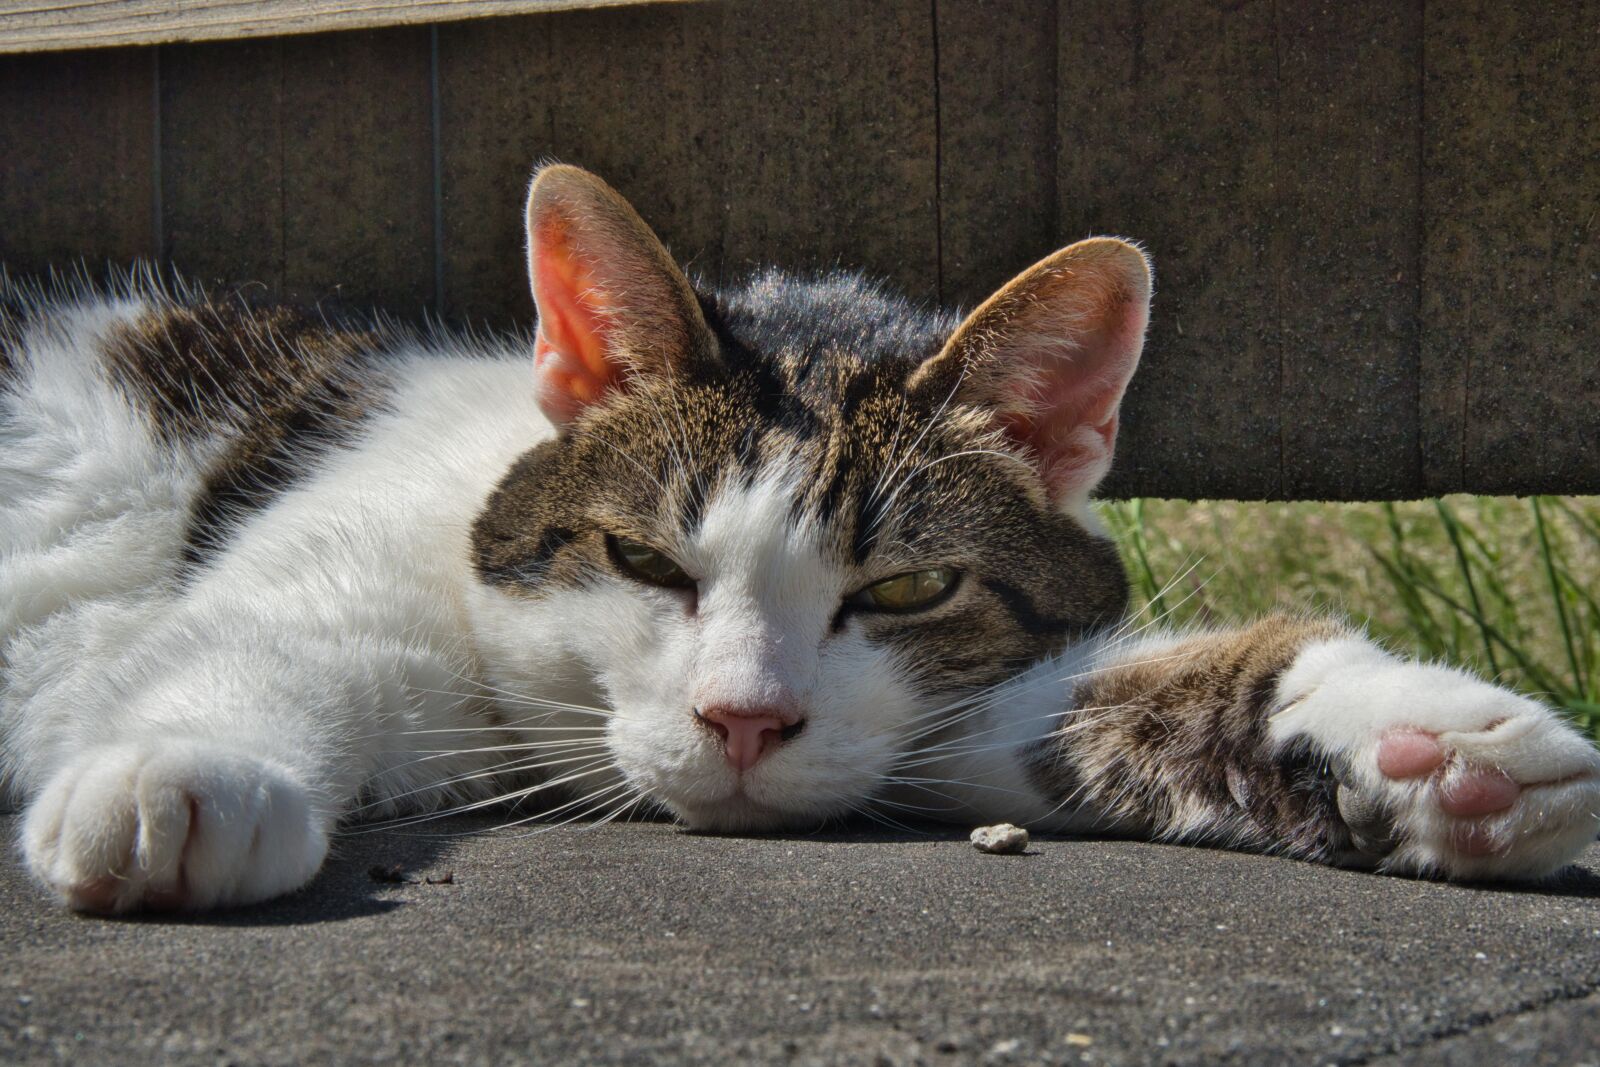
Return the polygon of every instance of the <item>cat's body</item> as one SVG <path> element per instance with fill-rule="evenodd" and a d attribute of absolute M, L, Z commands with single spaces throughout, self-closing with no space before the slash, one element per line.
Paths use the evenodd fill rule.
<path fill-rule="evenodd" d="M 1085 504 L 1109 462 L 1118 404 L 1142 343 L 1149 280 L 1140 254 L 1118 241 L 1087 241 L 1040 263 L 959 326 L 841 276 L 806 283 L 771 274 L 728 294 L 694 294 L 627 206 L 593 177 L 555 167 L 536 186 L 529 220 L 541 329 L 534 341 L 470 342 L 332 325 L 140 287 L 52 303 L 11 291 L 0 313 L 0 772 L 28 807 L 23 851 L 36 874 L 78 907 L 101 910 L 256 901 L 309 881 L 340 818 L 425 813 L 520 796 L 519 812 L 561 819 L 663 806 L 694 826 L 730 830 L 809 824 L 871 806 L 881 817 L 1023 822 L 1047 830 L 1103 830 L 1234 844 L 1329 861 L 1465 877 L 1539 877 L 1566 863 L 1600 826 L 1600 758 L 1547 708 L 1449 670 L 1401 663 L 1336 623 L 1277 618 L 1228 634 L 1149 635 L 1123 627 L 1125 578 Z"/>

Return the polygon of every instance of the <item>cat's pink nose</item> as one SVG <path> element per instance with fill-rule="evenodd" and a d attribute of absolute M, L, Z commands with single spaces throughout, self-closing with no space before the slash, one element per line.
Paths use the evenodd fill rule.
<path fill-rule="evenodd" d="M 805 722 L 798 714 L 768 707 L 708 706 L 694 709 L 695 718 L 717 735 L 722 742 L 728 763 L 739 773 L 747 772 L 757 764 L 768 751 L 799 733 Z"/>

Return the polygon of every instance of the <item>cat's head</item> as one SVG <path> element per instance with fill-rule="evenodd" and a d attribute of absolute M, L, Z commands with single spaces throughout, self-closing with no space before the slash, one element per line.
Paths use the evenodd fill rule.
<path fill-rule="evenodd" d="M 999 682 L 1124 612 L 1127 585 L 1115 548 L 1094 529 L 1085 501 L 1110 466 L 1121 398 L 1140 354 L 1151 292 L 1148 264 L 1137 248 L 1112 238 L 1081 241 L 1031 266 L 961 322 L 919 310 L 849 275 L 802 281 L 771 273 L 730 292 L 698 293 L 634 210 L 603 181 L 574 167 L 550 166 L 536 176 L 528 206 L 529 265 L 539 317 L 533 373 L 540 405 L 559 433 L 513 465 L 477 520 L 473 536 L 486 647 L 500 684 L 531 692 L 559 690 L 559 664 L 574 665 L 605 696 L 607 749 L 629 780 L 697 827 L 747 829 L 816 821 L 862 802 L 954 700 Z"/>

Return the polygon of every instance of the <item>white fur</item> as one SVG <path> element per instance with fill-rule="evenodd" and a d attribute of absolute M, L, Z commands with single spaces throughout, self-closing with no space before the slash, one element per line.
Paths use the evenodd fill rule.
<path fill-rule="evenodd" d="M 553 658 L 568 661 L 566 672 L 592 677 L 600 690 L 597 700 L 612 710 L 607 731 L 617 770 L 635 789 L 646 792 L 696 827 L 731 830 L 810 822 L 849 811 L 875 790 L 898 750 L 896 728 L 916 707 L 909 688 L 889 655 L 865 641 L 854 623 L 833 634 L 829 625 L 849 587 L 846 576 L 824 562 L 814 526 L 791 516 L 797 474 L 779 467 L 750 485 L 731 479 L 714 488 L 698 530 L 681 544 L 664 545 L 700 585 L 697 606 L 679 591 L 647 588 L 616 574 L 597 574 L 586 589 L 552 593 L 533 601 L 483 588 L 475 599 L 476 630 L 498 684 L 522 690 L 550 671 Z M 806 728 L 742 777 L 730 770 L 712 734 L 694 720 L 693 708 L 720 704 L 746 708 L 780 706 L 804 709 Z M 559 650 L 528 639 L 528 634 L 549 634 Z M 585 620 L 576 632 L 570 620 Z"/>
<path fill-rule="evenodd" d="M 261 830 L 245 872 L 207 879 L 204 858 L 222 844 L 199 832 L 190 846 L 189 898 L 200 904 L 252 901 L 300 884 L 315 871 L 337 817 L 364 791 L 375 799 L 368 812 L 423 807 L 488 792 L 490 780 L 466 777 L 505 757 L 472 751 L 485 698 L 467 614 L 469 524 L 492 486 L 514 457 L 553 432 L 533 403 L 525 355 L 514 351 L 490 359 L 419 351 L 399 361 L 393 412 L 376 417 L 357 448 L 331 453 L 301 485 L 246 521 L 223 556 L 181 587 L 175 576 L 190 502 L 203 480 L 207 447 L 175 448 L 158 443 L 96 363 L 96 340 L 111 321 L 134 312 L 133 305 L 102 305 L 75 312 L 28 343 L 20 385 L 0 399 L 0 597 L 5 691 L 0 696 L 3 766 L 8 791 L 30 798 L 23 847 L 33 871 L 68 898 L 103 876 L 159 887 L 167 868 L 147 842 L 184 835 L 164 823 L 184 815 L 172 796 L 196 797 L 202 827 L 224 824 L 237 834 L 247 810 Z M 130 813 L 140 827 L 138 850 L 124 855 Z M 131 887 L 115 899 L 119 908 L 140 902 Z"/>
<path fill-rule="evenodd" d="M 1537 879 L 1563 867 L 1600 832 L 1600 752 L 1552 709 L 1455 669 L 1400 660 L 1360 637 L 1318 642 L 1302 650 L 1277 686 L 1280 711 L 1270 720 L 1269 739 L 1279 748 L 1307 739 L 1325 753 L 1346 759 L 1363 792 L 1378 798 L 1395 813 L 1399 845 L 1379 866 L 1384 871 L 1468 879 Z M 1092 727 L 1092 714 L 1081 723 L 1073 718 L 1072 683 L 1096 671 L 1134 662 L 1158 663 L 1195 633 L 1157 632 L 1091 642 L 1046 660 L 996 689 L 934 758 L 919 764 L 919 773 L 950 781 L 940 791 L 960 803 L 949 816 L 974 821 L 1010 821 L 1065 832 L 1152 833 L 1152 827 L 1117 821 L 1081 797 L 1053 798 L 1038 791 L 1027 765 L 1048 733 Z M 1471 770 L 1500 770 L 1525 788 L 1511 809 L 1474 821 L 1449 816 L 1439 807 L 1439 793 Z M 1435 734 L 1452 756 L 1440 775 L 1404 780 L 1389 779 L 1377 769 L 1377 747 L 1385 733 L 1409 728 Z M 1212 806 L 1197 801 L 1168 813 L 1160 832 L 1170 838 L 1217 841 L 1233 833 Z M 1490 856 L 1465 855 L 1453 842 L 1453 833 L 1469 822 L 1480 823 L 1498 847 Z"/>
<path fill-rule="evenodd" d="M 0 400 L 0 769 L 8 792 L 28 802 L 21 845 L 32 872 L 78 906 L 118 910 L 165 902 L 194 907 L 255 901 L 298 887 L 314 875 L 340 818 L 424 812 L 530 794 L 530 812 L 613 813 L 648 795 L 696 827 L 732 830 L 811 822 L 884 798 L 891 813 L 1022 821 L 1057 829 L 1127 829 L 1030 785 L 1024 759 L 1070 710 L 1072 679 L 1117 657 L 1156 656 L 1170 639 L 1072 648 L 989 692 L 929 706 L 894 653 L 867 639 L 859 618 L 832 625 L 843 598 L 875 576 L 845 573 L 825 560 L 820 531 L 793 513 L 801 472 L 782 468 L 712 486 L 701 526 L 668 549 L 699 583 L 698 601 L 606 571 L 575 587 L 523 597 L 482 584 L 471 571 L 470 525 L 512 461 L 556 432 L 536 407 L 527 351 L 414 347 L 392 363 L 393 400 L 350 447 L 329 451 L 271 506 L 241 521 L 222 553 L 193 576 L 178 568 L 191 505 L 224 441 L 166 445 L 106 377 L 96 341 L 138 305 L 110 300 L 60 312 L 25 342 L 20 374 Z M 1458 753 L 1529 782 L 1594 772 L 1594 752 L 1537 705 L 1447 671 L 1398 665 L 1364 644 L 1310 650 L 1283 681 L 1294 707 L 1273 725 L 1284 741 L 1303 733 L 1369 764 L 1374 737 L 1394 722 L 1438 729 Z M 1515 817 L 1516 862 L 1539 869 L 1568 854 L 1598 807 L 1592 778 L 1529 790 Z M 710 704 L 802 709 L 806 728 L 740 778 L 692 709 Z M 1470 874 L 1512 873 L 1513 861 L 1457 863 L 1440 850 L 1441 824 L 1411 786 L 1413 843 L 1395 866 Z"/>
<path fill-rule="evenodd" d="M 1286 707 L 1271 720 L 1271 737 L 1282 746 L 1307 737 L 1324 751 L 1345 756 L 1363 792 L 1382 798 L 1395 814 L 1400 844 L 1381 866 L 1394 872 L 1438 874 L 1469 879 L 1541 877 L 1563 866 L 1600 831 L 1600 751 L 1546 706 L 1452 668 L 1401 661 L 1360 639 L 1345 639 L 1319 643 L 1303 651 L 1280 681 L 1279 695 Z M 1438 804 L 1439 791 L 1472 770 L 1499 770 L 1525 788 L 1511 808 L 1480 820 L 1499 848 L 1495 855 L 1468 856 L 1452 844 L 1452 833 L 1466 821 L 1446 814 Z M 1434 734 L 1452 756 L 1441 776 L 1396 780 L 1378 771 L 1377 746 L 1386 733 L 1410 728 Z"/>

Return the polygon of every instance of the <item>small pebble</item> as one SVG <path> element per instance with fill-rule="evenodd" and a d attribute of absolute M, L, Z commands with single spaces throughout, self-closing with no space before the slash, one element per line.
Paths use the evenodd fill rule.
<path fill-rule="evenodd" d="M 996 854 L 1019 854 L 1025 851 L 1029 843 L 1029 835 L 1026 830 L 1008 823 L 975 828 L 971 833 L 970 839 L 974 846 L 981 851 Z"/>

